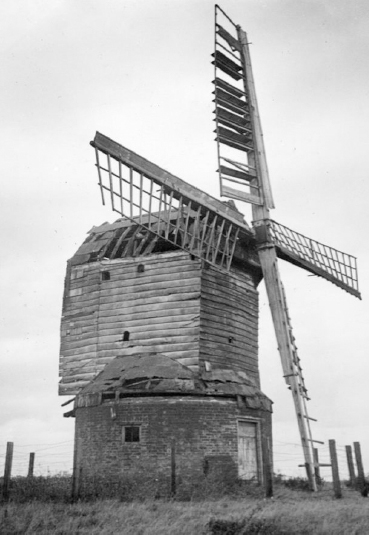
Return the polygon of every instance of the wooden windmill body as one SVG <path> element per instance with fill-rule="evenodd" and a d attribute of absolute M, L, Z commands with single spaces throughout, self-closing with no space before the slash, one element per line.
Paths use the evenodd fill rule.
<path fill-rule="evenodd" d="M 89 237 L 69 263 L 63 308 L 60 393 L 77 394 L 76 409 L 100 405 L 102 401 L 129 397 L 132 384 L 136 384 L 136 395 L 153 394 L 153 379 L 158 380 L 159 371 L 135 375 L 136 383 L 129 383 L 132 361 L 135 357 L 147 367 L 147 356 L 171 359 L 194 375 L 183 378 L 184 371 L 163 372 L 156 395 L 177 394 L 185 389 L 183 381 L 193 381 L 192 396 L 230 396 L 240 409 L 265 411 L 260 417 L 260 457 L 269 458 L 262 471 L 264 479 L 271 468 L 267 444 L 271 445 L 270 402 L 260 391 L 257 357 L 257 286 L 264 277 L 285 380 L 292 393 L 304 455 L 304 461 L 312 489 L 316 490 L 312 450 L 313 442 L 306 402 L 308 397 L 295 344 L 285 295 L 278 268 L 279 257 L 330 281 L 359 298 L 356 259 L 295 232 L 270 219 L 270 211 L 274 206 L 269 179 L 246 33 L 216 5 L 214 68 L 216 138 L 221 195 L 232 200 L 222 202 L 183 181 L 98 132 L 91 144 L 95 149 L 99 181 L 103 203 L 108 196 L 114 210 L 123 217 L 116 222 L 92 229 Z M 233 204 L 233 200 L 251 203 L 253 220 L 251 229 Z M 249 413 L 234 418 L 254 418 Z M 118 362 L 122 375 L 116 377 Z"/>

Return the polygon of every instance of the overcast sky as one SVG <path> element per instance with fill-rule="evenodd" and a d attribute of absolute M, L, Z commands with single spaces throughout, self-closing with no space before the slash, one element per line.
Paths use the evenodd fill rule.
<path fill-rule="evenodd" d="M 109 209 L 101 207 L 93 151 L 89 144 L 97 130 L 215 196 L 219 197 L 212 104 L 214 2 L 207 0 L 10 0 L 0 2 L 1 60 L 0 100 L 1 186 L 0 228 L 3 254 L 1 265 L 0 459 L 2 463 L 7 440 L 15 443 L 14 472 L 26 474 L 28 452 L 36 451 L 36 474 L 71 469 L 74 420 L 61 417 L 67 409 L 59 406 L 69 398 L 58 397 L 59 329 L 66 264 L 93 225 L 116 219 Z M 369 261 L 366 233 L 368 226 L 369 4 L 364 0 L 222 0 L 221 7 L 247 31 L 276 209 L 271 217 L 308 236 L 358 257 L 362 302 L 329 283 L 281 261 L 281 269 L 307 387 L 310 395 L 309 413 L 320 421 L 313 425 L 313 437 L 326 442 L 320 449 L 322 458 L 327 460 L 327 441 L 336 438 L 344 470 L 344 444 L 361 443 L 365 469 L 369 472 L 369 430 L 367 414 L 368 377 Z M 284 383 L 265 292 L 260 285 L 260 354 L 262 389 L 274 402 L 275 468 L 285 474 L 304 474 L 297 466 L 303 462 L 292 398 Z"/>

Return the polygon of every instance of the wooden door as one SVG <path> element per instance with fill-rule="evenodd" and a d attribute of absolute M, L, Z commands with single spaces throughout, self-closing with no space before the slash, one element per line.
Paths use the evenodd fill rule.
<path fill-rule="evenodd" d="M 240 421 L 238 423 L 238 474 L 239 478 L 247 480 L 248 479 L 258 479 L 258 470 L 257 447 L 257 424 L 252 422 Z"/>

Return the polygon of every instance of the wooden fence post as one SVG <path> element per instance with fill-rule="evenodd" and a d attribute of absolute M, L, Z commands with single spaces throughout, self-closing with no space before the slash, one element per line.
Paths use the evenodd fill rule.
<path fill-rule="evenodd" d="M 26 477 L 31 478 L 33 477 L 34 467 L 35 453 L 30 453 L 29 461 L 28 476 Z"/>
<path fill-rule="evenodd" d="M 318 486 L 321 485 L 321 478 L 320 471 L 318 448 L 313 448 L 313 454 L 314 466 L 315 476 L 316 482 Z"/>
<path fill-rule="evenodd" d="M 335 440 L 329 440 L 329 446 L 332 468 L 333 484 L 334 490 L 334 494 L 336 498 L 341 498 L 342 496 L 341 486 L 339 476 L 339 474 L 337 456 Z"/>
<path fill-rule="evenodd" d="M 356 486 L 356 478 L 354 464 L 353 460 L 352 449 L 350 445 L 346 445 L 345 447 L 349 473 L 351 486 L 354 489 Z"/>
<path fill-rule="evenodd" d="M 176 494 L 176 446 L 175 441 L 173 438 L 171 445 L 171 495 L 173 498 Z"/>
<path fill-rule="evenodd" d="M 359 442 L 354 442 L 354 448 L 357 467 L 358 476 L 357 481 L 357 485 L 359 490 L 363 496 L 367 496 L 367 486 L 366 486 L 364 470 L 362 460 L 360 444 Z"/>
<path fill-rule="evenodd" d="M 10 487 L 11 471 L 12 467 L 13 451 L 13 446 L 14 446 L 13 442 L 7 442 L 6 456 L 5 463 L 4 475 L 3 490 L 3 499 L 5 501 L 9 501 Z"/>
<path fill-rule="evenodd" d="M 272 459 L 270 445 L 270 440 L 271 439 L 267 438 L 264 444 L 264 454 L 263 456 L 265 460 L 264 466 L 265 474 L 265 497 L 269 498 L 273 497 L 273 478 L 272 463 Z"/>

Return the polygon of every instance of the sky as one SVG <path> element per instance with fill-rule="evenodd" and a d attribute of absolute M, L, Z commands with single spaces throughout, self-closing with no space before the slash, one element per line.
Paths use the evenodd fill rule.
<path fill-rule="evenodd" d="M 69 408 L 60 405 L 70 398 L 58 397 L 59 334 L 66 260 L 72 256 L 92 226 L 117 219 L 108 207 L 101 206 L 91 141 L 97 130 L 199 188 L 219 198 L 212 104 L 214 3 L 208 0 L 6 0 L 0 4 L 1 45 L 0 114 L 1 173 L 0 230 L 3 255 L 0 267 L 0 473 L 7 441 L 14 441 L 13 474 L 26 475 L 29 452 L 36 452 L 35 473 L 46 474 L 72 470 L 74 419 L 62 417 Z M 343 447 L 356 441 L 361 443 L 365 472 L 369 472 L 369 426 L 367 422 L 367 403 L 369 328 L 369 257 L 365 232 L 369 227 L 368 203 L 369 45 L 369 3 L 365 0 L 223 0 L 220 6 L 247 31 L 272 187 L 276 206 L 272 218 L 312 238 L 358 257 L 362 302 L 328 282 L 281 261 L 280 266 L 305 379 L 311 399 L 308 406 L 310 415 L 319 421 L 311 426 L 314 438 L 326 444 L 318 446 L 322 462 L 328 462 L 328 439 L 336 439 L 342 478 L 347 474 Z M 289 475 L 305 475 L 299 466 L 303 461 L 292 398 L 284 382 L 265 291 L 260 284 L 260 362 L 262 389 L 274 402 L 274 470 Z M 329 469 L 323 469 L 322 476 L 329 478 Z"/>

